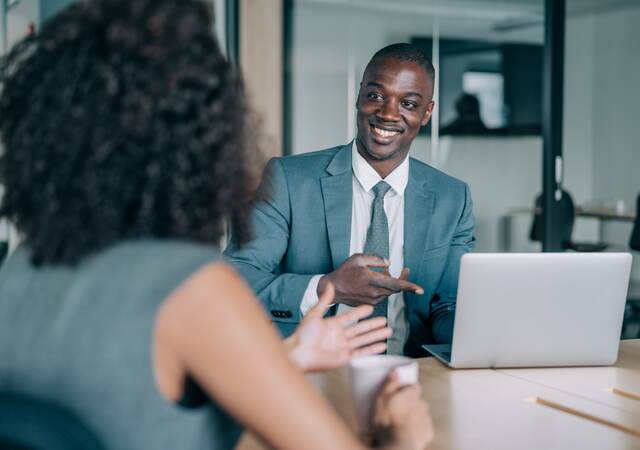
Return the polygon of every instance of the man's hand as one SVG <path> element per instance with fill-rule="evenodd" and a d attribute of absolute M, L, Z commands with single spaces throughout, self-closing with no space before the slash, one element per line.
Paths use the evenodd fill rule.
<path fill-rule="evenodd" d="M 386 327 L 386 319 L 381 317 L 357 322 L 372 313 L 373 308 L 367 305 L 361 306 L 344 314 L 327 318 L 322 318 L 333 301 L 334 295 L 334 287 L 328 283 L 317 305 L 307 313 L 293 335 L 285 341 L 291 360 L 302 370 L 306 372 L 313 372 L 327 370 L 342 366 L 355 356 L 382 353 L 386 348 L 386 339 L 390 337 L 392 333 L 391 329 Z"/>
<path fill-rule="evenodd" d="M 397 292 L 404 291 L 410 291 L 420 295 L 424 293 L 423 289 L 418 285 L 408 281 L 409 269 L 405 268 L 399 278 L 391 277 L 388 271 L 389 262 L 375 255 L 355 254 L 350 257 L 339 267 L 334 271 L 322 277 L 319 281 L 317 291 L 320 296 L 329 282 L 335 286 L 335 302 L 346 304 L 350 306 L 369 305 L 375 305 L 383 299 Z M 377 268 L 382 271 L 371 270 Z"/>

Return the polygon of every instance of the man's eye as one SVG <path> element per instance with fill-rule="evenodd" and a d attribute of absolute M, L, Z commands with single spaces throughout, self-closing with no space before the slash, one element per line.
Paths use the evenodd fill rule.
<path fill-rule="evenodd" d="M 368 93 L 368 98 L 375 101 L 380 100 L 383 98 L 381 94 L 375 92 L 372 92 Z"/>
<path fill-rule="evenodd" d="M 409 109 L 413 109 L 417 107 L 417 104 L 413 102 L 409 101 L 406 101 L 402 103 L 404 107 Z"/>

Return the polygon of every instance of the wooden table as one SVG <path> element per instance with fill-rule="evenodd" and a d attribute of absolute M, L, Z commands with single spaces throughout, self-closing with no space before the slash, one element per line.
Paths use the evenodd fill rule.
<path fill-rule="evenodd" d="M 419 359 L 420 381 L 431 410 L 436 430 L 436 437 L 430 450 L 454 449 L 467 450 L 498 449 L 510 450 L 595 449 L 599 450 L 640 449 L 640 397 L 635 399 L 611 392 L 611 387 L 640 396 L 640 340 L 630 340 L 621 342 L 618 363 L 612 367 L 517 369 L 451 370 L 432 358 Z M 343 418 L 351 425 L 355 423 L 351 404 L 347 370 L 341 370 L 308 377 L 326 396 Z M 636 432 L 639 436 L 532 401 L 535 398 L 542 399 L 621 426 Z M 237 448 L 243 450 L 263 448 L 250 435 L 246 435 Z"/>

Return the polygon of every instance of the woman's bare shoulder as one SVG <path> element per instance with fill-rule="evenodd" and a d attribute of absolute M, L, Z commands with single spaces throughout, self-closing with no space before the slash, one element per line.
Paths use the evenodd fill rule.
<path fill-rule="evenodd" d="M 252 292 L 241 277 L 231 266 L 224 262 L 218 261 L 203 266 L 189 277 L 169 295 L 160 308 L 156 320 L 156 328 L 172 328 L 176 326 L 183 328 L 186 320 L 204 316 L 212 317 L 231 301 L 240 301 L 244 299 L 253 297 Z"/>
<path fill-rule="evenodd" d="M 218 261 L 205 265 L 191 275 L 167 297 L 157 313 L 153 338 L 153 363 L 156 383 L 163 396 L 169 401 L 175 403 L 182 398 L 187 371 L 184 362 L 186 348 L 185 344 L 197 335 L 204 339 L 202 320 L 206 320 L 208 326 L 216 326 L 217 322 L 228 317 L 223 308 L 226 303 L 238 301 L 251 295 L 240 276 L 228 264 Z"/>

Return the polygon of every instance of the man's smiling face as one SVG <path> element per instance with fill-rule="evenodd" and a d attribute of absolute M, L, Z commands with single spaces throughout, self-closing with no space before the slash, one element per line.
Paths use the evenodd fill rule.
<path fill-rule="evenodd" d="M 424 68 L 414 62 L 388 57 L 370 62 L 363 76 L 357 103 L 357 144 L 359 153 L 368 161 L 396 161 L 399 165 L 408 153 L 412 142 L 418 134 L 420 127 L 428 124 L 433 107 L 433 81 Z"/>

